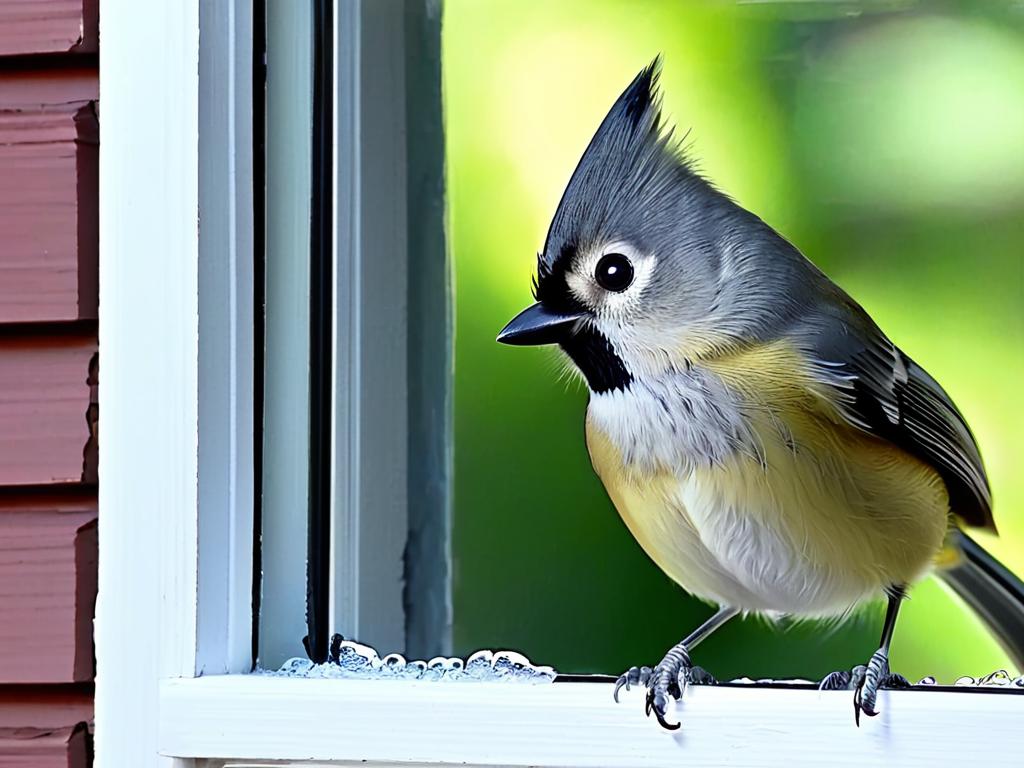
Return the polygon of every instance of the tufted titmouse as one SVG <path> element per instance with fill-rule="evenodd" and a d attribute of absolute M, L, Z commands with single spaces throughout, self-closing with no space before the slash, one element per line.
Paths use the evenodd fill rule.
<path fill-rule="evenodd" d="M 940 572 L 995 629 L 1018 659 L 1024 658 L 1024 586 L 958 529 L 962 524 L 995 531 L 988 483 L 977 445 L 961 414 L 937 382 L 890 341 L 861 307 L 773 229 L 724 195 L 698 174 L 661 123 L 656 60 L 633 80 L 602 122 L 568 183 L 538 259 L 534 304 L 510 321 L 497 340 L 512 345 L 559 344 L 585 379 L 591 393 L 586 416 L 587 447 L 595 470 L 627 527 L 653 561 L 685 590 L 720 607 L 716 615 L 671 649 L 654 669 L 634 667 L 620 677 L 614 690 L 640 683 L 647 688 L 647 709 L 668 729 L 667 705 L 695 675 L 689 652 L 723 623 L 740 614 L 832 618 L 883 594 L 889 598 L 880 647 L 866 665 L 828 676 L 821 685 L 854 689 L 855 712 L 874 716 L 878 688 L 907 682 L 889 671 L 888 652 L 899 605 L 909 585 L 923 577 L 943 552 L 952 565 Z"/>

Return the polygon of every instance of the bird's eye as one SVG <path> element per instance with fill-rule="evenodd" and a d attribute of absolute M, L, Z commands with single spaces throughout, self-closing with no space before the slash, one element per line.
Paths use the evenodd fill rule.
<path fill-rule="evenodd" d="M 620 253 L 609 253 L 601 257 L 595 270 L 595 278 L 598 284 L 606 290 L 614 292 L 621 292 L 626 290 L 632 282 L 634 277 L 634 270 L 632 264 L 626 256 Z"/>

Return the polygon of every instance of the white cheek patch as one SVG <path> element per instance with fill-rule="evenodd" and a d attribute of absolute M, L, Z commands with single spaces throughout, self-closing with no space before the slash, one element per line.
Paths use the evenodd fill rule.
<path fill-rule="evenodd" d="M 615 242 L 591 250 L 578 258 L 566 277 L 568 287 L 577 300 L 593 310 L 598 318 L 612 322 L 623 321 L 631 315 L 639 305 L 644 290 L 651 280 L 657 260 L 654 256 L 642 253 L 627 243 Z M 596 281 L 594 276 L 597 265 L 603 256 L 611 253 L 621 253 L 630 260 L 634 271 L 633 281 L 626 290 L 618 293 L 603 289 Z"/>

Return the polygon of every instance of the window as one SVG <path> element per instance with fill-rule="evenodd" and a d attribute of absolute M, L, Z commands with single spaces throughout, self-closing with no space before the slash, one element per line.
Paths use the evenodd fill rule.
<path fill-rule="evenodd" d="M 271 670 L 303 652 L 305 634 L 311 659 L 325 660 L 333 631 L 388 649 L 428 658 L 449 650 L 448 500 L 451 345 L 448 274 L 444 238 L 443 166 L 437 13 L 402 13 L 393 3 L 267 3 L 266 346 L 260 375 L 264 378 L 259 664 Z"/>
<path fill-rule="evenodd" d="M 526 304 L 534 260 L 566 181 L 612 99 L 635 72 L 660 52 L 665 113 L 711 180 L 784 234 L 867 307 L 884 329 L 947 388 L 977 434 L 993 487 L 1000 536 L 979 539 L 1018 574 L 1024 573 L 1020 464 L 1019 337 L 997 329 L 1024 327 L 1020 285 L 1020 199 L 1024 170 L 1008 161 L 1024 149 L 1016 111 L 983 105 L 1013 103 L 1022 43 L 1021 28 L 1001 11 L 965 14 L 903 13 L 892 4 L 684 3 L 558 2 L 448 0 L 445 5 L 444 48 L 451 248 L 456 278 L 455 460 L 452 551 L 459 573 L 453 593 L 454 650 L 509 645 L 560 671 L 612 673 L 644 659 L 654 660 L 709 613 L 699 601 L 686 599 L 628 536 L 595 475 L 580 441 L 586 390 L 560 377 L 561 364 L 552 348 L 512 349 L 492 343 L 496 331 Z M 700 648 L 699 655 L 718 676 L 819 677 L 873 651 L 884 611 L 868 609 L 824 638 L 819 627 L 804 623 L 781 632 L 757 620 L 731 623 Z M 981 624 L 934 578 L 919 585 L 901 610 L 892 664 L 914 680 L 931 674 L 944 681 L 1015 666 Z M 515 526 L 520 536 L 494 536 L 496 520 Z M 644 616 L 642 627 L 624 626 L 623 615 Z M 937 626 L 949 641 L 934 642 Z M 955 167 L 942 158 L 962 156 Z"/>
<path fill-rule="evenodd" d="M 101 345 L 104 350 L 100 603 L 97 619 L 97 762 L 103 766 L 156 764 L 160 754 L 177 764 L 250 765 L 272 760 L 485 765 L 661 765 L 687 759 L 700 764 L 751 749 L 765 765 L 804 759 L 853 738 L 849 706 L 823 706 L 839 695 L 790 686 L 697 688 L 684 703 L 686 728 L 673 738 L 660 732 L 634 707 L 612 704 L 608 681 L 521 685 L 286 679 L 249 674 L 254 653 L 279 658 L 295 653 L 305 625 L 305 571 L 312 526 L 331 528 L 311 545 L 330 543 L 326 624 L 378 644 L 423 656 L 448 648 L 447 555 L 451 461 L 450 312 L 438 179 L 443 168 L 440 126 L 439 3 L 374 0 L 268 4 L 266 122 L 262 122 L 260 4 L 188 0 L 156 7 L 111 0 L 104 5 L 101 245 Z M 1005 757 L 993 740 L 1024 715 L 1024 696 L 888 693 L 883 716 L 865 726 L 848 759 L 934 763 L 937 750 L 948 760 Z M 452 0 L 447 52 L 456 68 L 497 65 L 471 48 L 470 24 L 519 30 L 518 44 L 526 47 L 549 19 L 509 4 L 491 6 L 496 18 Z M 448 82 L 452 127 L 467 132 L 474 108 L 489 120 L 467 153 L 487 151 L 487 132 L 496 130 L 493 106 L 453 76 Z M 336 462 L 326 500 L 295 504 L 324 467 L 308 457 L 326 443 Z M 308 170 L 330 154 L 334 180 L 311 197 L 307 230 L 298 189 L 316 187 Z M 475 296 L 505 316 L 516 275 L 501 275 L 502 289 Z M 493 47 L 510 71 L 558 58 Z M 468 174 L 464 164 L 453 181 L 455 214 L 484 176 Z M 485 635 L 479 624 L 453 642 L 517 645 L 516 635 Z M 299 348 L 326 312 L 335 346 Z M 307 302 L 316 269 L 331 300 Z M 323 261 L 330 230 L 316 229 L 333 218 L 334 260 Z M 431 117 L 413 126 L 395 117 L 406 109 Z M 638 619 L 609 609 L 616 631 Z M 325 48 L 334 48 L 331 88 L 326 89 Z M 322 415 L 302 424 L 305 413 L 319 395 Z M 456 511 L 455 547 L 481 532 L 461 531 Z M 488 447 L 462 423 L 463 434 L 482 454 Z M 474 321 L 473 340 L 494 318 L 484 313 Z M 530 258 L 524 256 L 519 297 L 525 298 Z M 321 133 L 328 101 L 336 134 Z M 266 270 L 252 267 L 265 235 Z M 253 573 L 264 576 L 254 613 Z M 605 663 L 580 655 L 580 672 Z M 265 326 L 250 322 L 264 298 Z M 309 380 L 334 382 L 318 395 Z M 309 72 L 309 101 L 297 84 Z M 456 220 L 455 241 L 471 242 Z M 329 186 L 335 208 L 322 207 Z M 627 11 L 614 20 L 629 29 Z M 406 138 L 403 125 L 424 133 Z"/>

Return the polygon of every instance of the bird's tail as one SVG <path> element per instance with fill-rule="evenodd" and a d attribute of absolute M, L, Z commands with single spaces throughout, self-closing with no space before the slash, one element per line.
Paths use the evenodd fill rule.
<path fill-rule="evenodd" d="M 960 530 L 953 530 L 947 542 L 955 551 L 955 555 L 939 567 L 937 575 L 947 583 L 989 627 L 1019 669 L 1024 670 L 1024 582 L 1004 566 L 979 544 Z"/>

